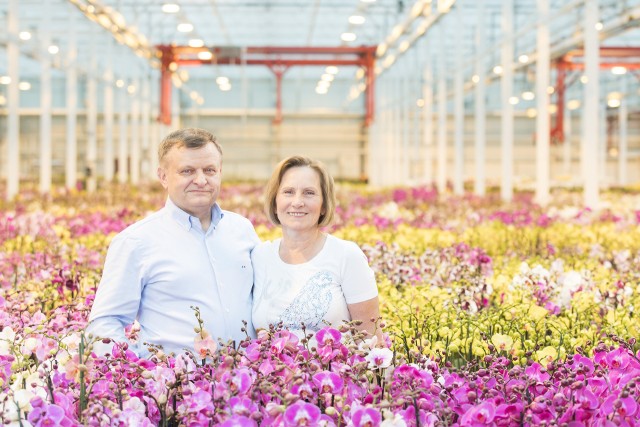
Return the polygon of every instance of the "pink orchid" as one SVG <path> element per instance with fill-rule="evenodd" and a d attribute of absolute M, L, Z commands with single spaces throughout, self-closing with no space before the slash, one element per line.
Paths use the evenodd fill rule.
<path fill-rule="evenodd" d="M 327 393 L 336 394 L 341 394 L 344 382 L 341 377 L 337 373 L 329 371 L 323 371 L 318 373 L 313 376 L 313 381 L 318 388 L 321 394 Z"/>
<path fill-rule="evenodd" d="M 300 400 L 287 408 L 284 413 L 284 423 L 286 427 L 313 426 L 317 425 L 320 417 L 320 409 L 316 406 L 310 403 L 304 402 Z"/>

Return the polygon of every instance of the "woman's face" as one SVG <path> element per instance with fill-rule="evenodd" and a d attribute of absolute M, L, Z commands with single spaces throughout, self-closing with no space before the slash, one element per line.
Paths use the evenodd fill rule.
<path fill-rule="evenodd" d="M 302 231 L 317 229 L 320 216 L 324 214 L 323 207 L 323 199 L 320 182 L 320 176 L 313 168 L 305 166 L 289 168 L 283 176 L 276 198 L 276 213 L 283 229 Z"/>

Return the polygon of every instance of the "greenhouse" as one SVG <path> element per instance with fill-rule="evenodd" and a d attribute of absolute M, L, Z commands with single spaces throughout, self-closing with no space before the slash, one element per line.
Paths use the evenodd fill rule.
<path fill-rule="evenodd" d="M 640 0 L 0 0 L 0 265 L 0 420 L 12 426 L 602 426 L 640 426 L 640 329 L 635 309 L 640 303 Z"/>

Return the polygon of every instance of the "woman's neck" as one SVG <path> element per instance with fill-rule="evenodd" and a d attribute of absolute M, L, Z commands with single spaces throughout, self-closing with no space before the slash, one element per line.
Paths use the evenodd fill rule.
<path fill-rule="evenodd" d="M 280 258 L 285 262 L 291 264 L 298 264 L 306 262 L 310 260 L 318 254 L 322 249 L 327 235 L 318 229 L 311 232 L 300 233 L 288 232 L 283 231 L 283 237 L 280 243 L 279 252 Z"/>

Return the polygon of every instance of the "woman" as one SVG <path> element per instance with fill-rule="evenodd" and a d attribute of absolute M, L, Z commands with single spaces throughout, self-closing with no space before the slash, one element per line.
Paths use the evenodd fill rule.
<path fill-rule="evenodd" d="M 321 163 L 302 156 L 292 156 L 280 162 L 273 173 L 266 189 L 265 211 L 272 223 L 282 227 L 282 238 L 271 242 L 264 242 L 253 249 L 254 285 L 253 324 L 256 329 L 265 328 L 282 321 L 285 327 L 302 337 L 301 324 L 305 325 L 307 332 L 314 332 L 328 325 L 337 327 L 346 320 L 362 320 L 360 328 L 372 335 L 381 335 L 372 319 L 377 319 L 379 315 L 378 293 L 374 275 L 363 252 L 355 243 L 339 239 L 322 231 L 322 227 L 329 225 L 333 219 L 336 205 L 333 180 Z"/>

